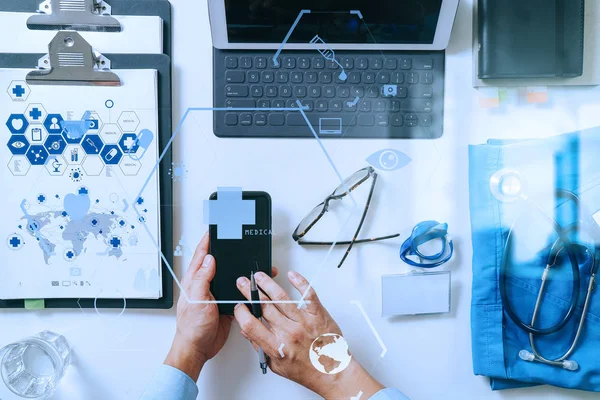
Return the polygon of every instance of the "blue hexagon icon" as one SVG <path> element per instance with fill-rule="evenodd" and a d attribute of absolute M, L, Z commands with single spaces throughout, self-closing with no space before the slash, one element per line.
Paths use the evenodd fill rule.
<path fill-rule="evenodd" d="M 99 135 L 92 134 L 94 135 L 86 135 L 83 139 L 81 144 L 86 154 L 91 155 L 96 155 L 100 154 L 104 146 L 103 142 Z"/>
<path fill-rule="evenodd" d="M 31 146 L 27 152 L 26 156 L 32 165 L 37 166 L 42 166 L 47 162 L 49 155 L 45 147 L 37 145 Z"/>
<path fill-rule="evenodd" d="M 13 155 L 25 155 L 29 147 L 29 143 L 24 135 L 12 135 L 9 140 L 7 145 L 9 149 Z"/>
<path fill-rule="evenodd" d="M 12 134 L 24 134 L 27 129 L 29 124 L 26 118 L 23 114 L 11 114 L 6 124 L 8 128 Z"/>
<path fill-rule="evenodd" d="M 128 154 L 134 154 L 138 151 L 139 147 L 137 139 L 137 135 L 132 133 L 125 133 L 121 138 L 119 142 L 119 146 L 123 152 L 123 153 Z"/>
<path fill-rule="evenodd" d="M 59 114 L 48 114 L 44 122 L 44 126 L 45 126 L 49 134 L 61 134 L 63 130 L 62 125 L 61 127 L 61 122 L 64 121 L 63 117 Z"/>
<path fill-rule="evenodd" d="M 49 154 L 54 155 L 59 155 L 63 153 L 67 145 L 62 135 L 49 135 L 44 144 L 44 146 Z"/>
<path fill-rule="evenodd" d="M 105 164 L 110 165 L 117 165 L 120 161 L 123 155 L 118 145 L 106 145 L 103 149 L 101 153 L 101 157 Z"/>

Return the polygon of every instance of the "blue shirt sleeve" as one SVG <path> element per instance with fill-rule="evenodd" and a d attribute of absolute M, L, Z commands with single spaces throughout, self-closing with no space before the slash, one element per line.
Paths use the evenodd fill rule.
<path fill-rule="evenodd" d="M 198 395 L 198 388 L 196 384 L 188 375 L 176 368 L 166 365 L 161 365 L 156 372 L 154 377 L 140 398 L 140 400 L 162 400 L 166 399 L 175 400 L 195 400 Z"/>
<path fill-rule="evenodd" d="M 381 390 L 371 397 L 369 400 L 411 400 L 403 394 L 398 390 L 393 388 L 386 388 Z"/>

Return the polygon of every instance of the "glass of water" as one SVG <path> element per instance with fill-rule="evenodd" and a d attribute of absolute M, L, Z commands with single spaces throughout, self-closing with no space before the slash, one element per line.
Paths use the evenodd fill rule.
<path fill-rule="evenodd" d="M 51 397 L 57 384 L 63 376 L 71 361 L 71 351 L 66 339 L 62 336 L 49 331 L 43 331 L 36 335 L 8 345 L 0 349 L 0 399 L 5 400 L 20 399 L 25 398 L 43 400 Z"/>

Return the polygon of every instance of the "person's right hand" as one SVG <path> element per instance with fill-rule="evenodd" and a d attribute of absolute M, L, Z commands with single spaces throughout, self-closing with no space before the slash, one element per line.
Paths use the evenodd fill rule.
<path fill-rule="evenodd" d="M 320 372 L 312 364 L 309 357 L 311 345 L 316 338 L 327 333 L 342 334 L 341 330 L 320 302 L 316 294 L 304 277 L 292 270 L 288 275 L 291 284 L 303 295 L 305 294 L 306 307 L 298 308 L 297 304 L 262 304 L 264 319 L 269 323 L 270 329 L 255 318 L 245 305 L 239 303 L 235 309 L 235 317 L 241 327 L 241 334 L 250 341 L 256 349 L 259 345 L 269 357 L 269 366 L 273 372 L 298 383 L 326 398 L 351 398 L 363 391 L 363 398 L 367 399 L 384 387 L 368 374 L 354 358 L 346 369 L 340 373 L 331 375 Z M 258 285 L 267 296 L 261 294 L 261 300 L 288 301 L 292 299 L 273 279 L 260 271 L 255 276 Z M 240 277 L 237 281 L 238 288 L 247 299 L 251 300 L 250 281 L 244 277 Z M 282 358 L 279 351 L 280 344 L 284 345 Z"/>

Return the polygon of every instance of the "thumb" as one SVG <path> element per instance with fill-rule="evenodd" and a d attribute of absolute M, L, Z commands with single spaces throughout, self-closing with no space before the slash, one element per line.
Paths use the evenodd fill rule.
<path fill-rule="evenodd" d="M 208 254 L 204 258 L 200 267 L 194 274 L 191 284 L 191 291 L 193 294 L 193 300 L 199 300 L 206 299 L 211 297 L 210 290 L 210 283 L 215 276 L 216 268 L 216 263 L 215 259 L 212 255 Z"/>

